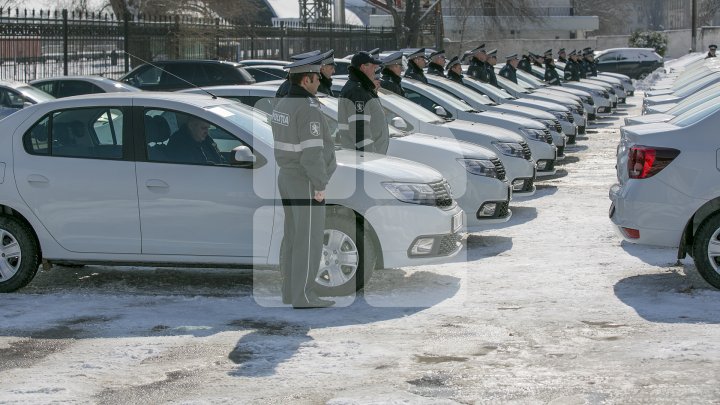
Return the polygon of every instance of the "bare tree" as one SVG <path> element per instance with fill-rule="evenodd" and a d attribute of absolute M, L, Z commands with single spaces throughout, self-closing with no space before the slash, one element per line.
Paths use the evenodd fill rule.
<path fill-rule="evenodd" d="M 10 8 L 14 8 L 19 6 L 20 4 L 19 0 L 0 0 L 0 8 L 4 10 L 6 10 Z"/>

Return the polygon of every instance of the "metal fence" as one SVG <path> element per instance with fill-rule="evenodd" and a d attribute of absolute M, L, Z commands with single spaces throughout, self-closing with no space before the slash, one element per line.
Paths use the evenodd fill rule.
<path fill-rule="evenodd" d="M 116 79 L 144 61 L 175 59 L 217 59 L 237 61 L 254 58 L 271 59 L 285 59 L 290 55 L 314 49 L 334 49 L 337 58 L 354 52 L 379 47 L 383 49 L 397 49 L 394 31 L 386 28 L 371 29 L 367 27 L 312 24 L 289 26 L 282 22 L 277 26 L 254 26 L 242 25 L 219 19 L 208 20 L 179 16 L 164 16 L 160 17 L 134 16 L 118 19 L 111 15 L 77 14 L 68 11 L 0 10 L 0 79 L 26 81 L 41 78 L 68 75 L 101 75 Z"/>

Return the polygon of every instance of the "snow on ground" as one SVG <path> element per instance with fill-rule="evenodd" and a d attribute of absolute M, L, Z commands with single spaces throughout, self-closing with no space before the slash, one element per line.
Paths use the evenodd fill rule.
<path fill-rule="evenodd" d="M 720 293 L 700 280 L 690 257 L 676 264 L 675 250 L 625 244 L 615 235 L 608 217 L 608 189 L 615 179 L 614 154 L 622 118 L 639 113 L 641 97 L 631 97 L 618 113 L 599 119 L 578 141 L 554 178 L 540 182 L 537 196 L 525 201 L 514 201 L 511 222 L 468 237 L 464 257 L 444 265 L 386 270 L 376 273 L 365 293 L 341 308 L 302 311 L 259 305 L 253 297 L 253 285 L 268 286 L 279 281 L 277 273 L 206 269 L 146 269 L 91 266 L 83 268 L 58 268 L 40 273 L 28 287 L 15 294 L 0 295 L 0 403 L 197 404 L 275 403 L 344 404 L 505 403 L 595 404 L 612 403 L 716 403 L 720 397 Z"/>

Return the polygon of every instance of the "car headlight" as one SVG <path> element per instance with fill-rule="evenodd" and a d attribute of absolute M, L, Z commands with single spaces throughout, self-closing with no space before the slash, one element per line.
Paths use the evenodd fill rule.
<path fill-rule="evenodd" d="M 546 143 L 550 140 L 551 141 L 552 139 L 550 135 L 546 135 L 544 131 L 539 129 L 521 128 L 520 130 L 523 134 L 525 136 L 529 139 Z"/>
<path fill-rule="evenodd" d="M 499 142 L 493 142 L 493 144 L 503 155 L 524 158 L 523 148 L 519 143 Z"/>
<path fill-rule="evenodd" d="M 430 185 L 422 183 L 403 183 L 390 182 L 386 183 L 382 183 L 387 191 L 400 201 L 413 204 L 435 206 L 437 200 L 435 192 Z"/>
<path fill-rule="evenodd" d="M 565 113 L 560 111 L 550 111 L 550 113 L 554 115 L 558 120 L 567 120 L 567 117 Z"/>
<path fill-rule="evenodd" d="M 490 160 L 478 159 L 456 159 L 460 164 L 464 166 L 467 171 L 472 174 L 496 178 L 498 177 L 495 165 Z"/>

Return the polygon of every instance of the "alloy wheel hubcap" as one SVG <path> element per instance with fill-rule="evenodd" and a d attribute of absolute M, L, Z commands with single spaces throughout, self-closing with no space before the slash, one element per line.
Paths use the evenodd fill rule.
<path fill-rule="evenodd" d="M 337 287 L 345 284 L 351 280 L 356 274 L 359 263 L 359 255 L 357 246 L 351 238 L 343 232 L 336 230 L 325 230 L 324 235 L 324 241 L 319 270 L 315 281 L 320 285 L 327 287 Z"/>

